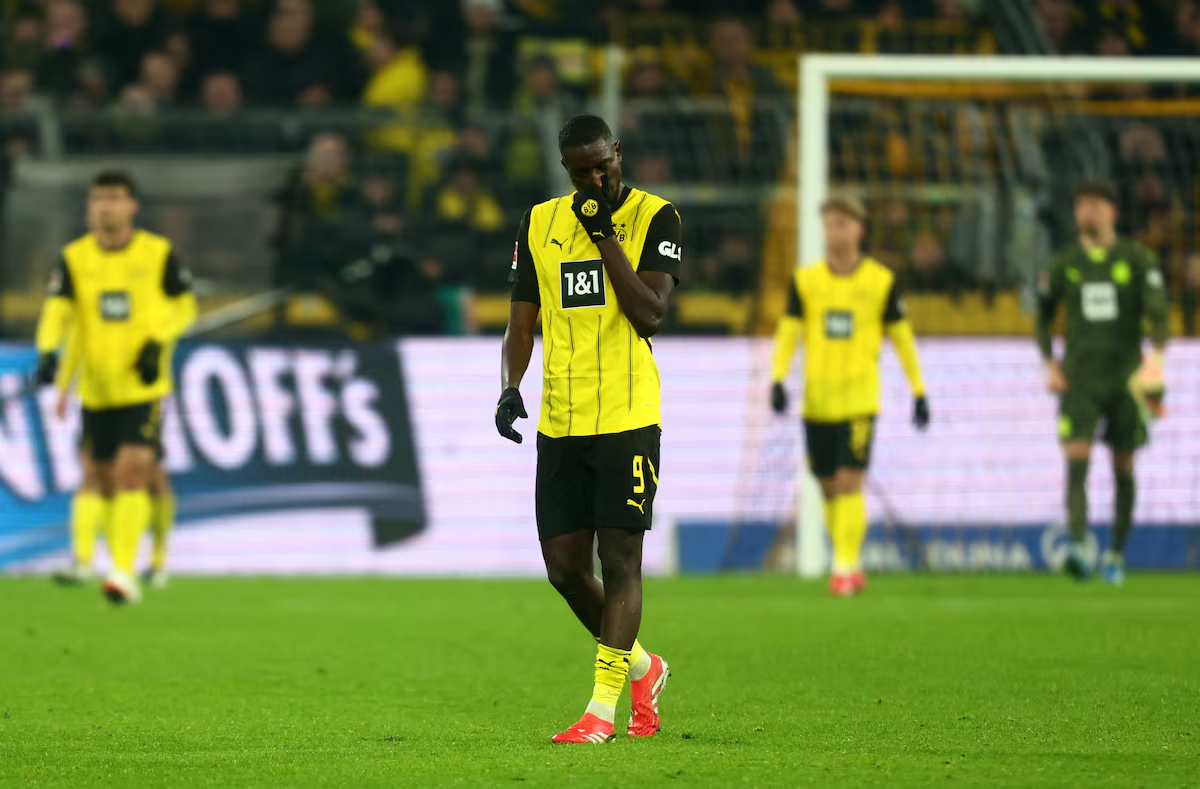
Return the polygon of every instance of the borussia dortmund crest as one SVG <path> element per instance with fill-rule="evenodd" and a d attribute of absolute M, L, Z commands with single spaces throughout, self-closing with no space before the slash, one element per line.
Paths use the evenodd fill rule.
<path fill-rule="evenodd" d="M 598 203 L 593 199 L 588 199 L 581 208 L 581 213 L 585 216 L 591 217 L 596 215 L 598 212 Z"/>

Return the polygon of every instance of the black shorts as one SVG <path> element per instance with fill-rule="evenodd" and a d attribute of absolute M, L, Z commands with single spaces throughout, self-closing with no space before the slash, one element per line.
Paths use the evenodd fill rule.
<path fill-rule="evenodd" d="M 545 540 L 582 530 L 594 531 L 599 528 L 618 528 L 633 531 L 645 531 L 651 529 L 653 501 L 657 490 L 660 454 L 661 430 L 656 424 L 648 427 L 612 434 L 551 438 L 540 433 L 537 438 L 538 458 L 535 493 L 539 539 Z"/>
<path fill-rule="evenodd" d="M 834 476 L 837 470 L 845 468 L 865 471 L 869 464 L 874 432 L 875 417 L 871 415 L 834 422 L 804 420 L 806 449 L 811 470 L 817 478 L 828 478 Z"/>
<path fill-rule="evenodd" d="M 95 462 L 111 462 L 122 445 L 152 446 L 161 459 L 161 410 L 159 401 L 107 409 L 83 409 L 82 448 L 89 453 Z"/>
<path fill-rule="evenodd" d="M 1146 446 L 1148 442 L 1148 431 L 1137 402 L 1127 387 L 1096 391 L 1072 380 L 1066 393 L 1060 397 L 1059 418 L 1059 439 L 1064 442 L 1077 440 L 1091 442 L 1095 440 L 1098 426 L 1103 422 L 1103 440 L 1116 452 L 1131 452 Z"/>

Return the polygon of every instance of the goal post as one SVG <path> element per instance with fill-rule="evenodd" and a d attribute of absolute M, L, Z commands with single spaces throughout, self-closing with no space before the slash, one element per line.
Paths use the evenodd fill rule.
<path fill-rule="evenodd" d="M 1061 86 L 1131 83 L 1200 83 L 1200 60 L 1180 58 L 1105 58 L 1026 56 L 892 56 L 811 54 L 798 57 L 797 99 L 799 135 L 797 151 L 797 265 L 809 265 L 823 256 L 819 205 L 827 198 L 831 177 L 831 114 L 837 80 L 852 80 L 885 83 L 903 80 L 937 83 L 1043 83 Z M 827 562 L 820 491 L 804 462 L 800 462 L 797 517 L 797 571 L 803 577 L 818 577 L 825 573 Z"/>

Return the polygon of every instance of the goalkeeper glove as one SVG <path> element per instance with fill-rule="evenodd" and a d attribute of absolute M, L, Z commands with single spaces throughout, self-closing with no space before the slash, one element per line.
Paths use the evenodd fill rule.
<path fill-rule="evenodd" d="M 35 386 L 39 387 L 51 385 L 54 381 L 57 373 L 58 363 L 57 355 L 51 351 L 40 355 L 38 359 L 38 363 L 33 376 L 33 382 Z"/>
<path fill-rule="evenodd" d="M 1143 414 L 1144 421 L 1163 418 L 1166 412 L 1164 403 L 1166 391 L 1165 382 L 1163 377 L 1162 354 L 1155 352 L 1143 358 L 1142 364 L 1129 380 L 1129 389 Z"/>
<path fill-rule="evenodd" d="M 931 418 L 930 412 L 927 399 L 924 395 L 919 395 L 914 399 L 913 416 L 913 423 L 917 430 L 924 431 L 928 428 Z"/>
<path fill-rule="evenodd" d="M 138 356 L 135 367 L 143 384 L 148 386 L 153 384 L 159 379 L 160 373 L 161 356 L 163 351 L 162 345 L 155 341 L 151 340 L 146 342 Z"/>
<path fill-rule="evenodd" d="M 513 423 L 518 418 L 528 418 L 519 389 L 511 386 L 502 393 L 495 412 L 495 424 L 500 435 L 518 444 L 522 443 L 523 439 L 522 435 L 513 429 Z"/>
<path fill-rule="evenodd" d="M 576 193 L 573 201 L 572 208 L 580 223 L 588 233 L 589 238 L 593 243 L 597 243 L 616 234 L 613 228 L 611 209 L 608 201 L 600 187 L 593 184 Z"/>
<path fill-rule="evenodd" d="M 785 388 L 783 382 L 776 382 L 772 384 L 771 395 L 771 406 L 773 411 L 777 414 L 782 414 L 786 412 L 788 405 L 788 396 Z"/>

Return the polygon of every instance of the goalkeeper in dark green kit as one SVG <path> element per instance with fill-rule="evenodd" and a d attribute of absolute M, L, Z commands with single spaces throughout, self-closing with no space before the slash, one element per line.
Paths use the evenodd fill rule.
<path fill-rule="evenodd" d="M 1109 184 L 1085 184 L 1076 193 L 1074 208 L 1079 240 L 1057 254 L 1038 280 L 1039 310 L 1036 338 L 1046 365 L 1050 390 L 1059 396 L 1059 434 L 1067 464 L 1067 509 L 1072 542 L 1066 568 L 1078 580 L 1090 579 L 1092 569 L 1083 550 L 1088 530 L 1086 483 L 1091 446 L 1098 429 L 1111 449 L 1116 490 L 1112 542 L 1101 561 L 1101 576 L 1109 583 L 1120 584 L 1124 577 L 1123 553 L 1130 532 L 1135 501 L 1134 453 L 1146 444 L 1148 420 L 1162 414 L 1163 381 L 1162 366 L 1168 331 L 1168 310 L 1162 275 L 1152 252 L 1137 242 L 1116 234 L 1116 192 Z M 1060 366 L 1053 356 L 1052 332 L 1061 304 L 1066 306 L 1065 355 Z M 1143 358 L 1143 331 L 1149 323 L 1152 351 Z"/>

